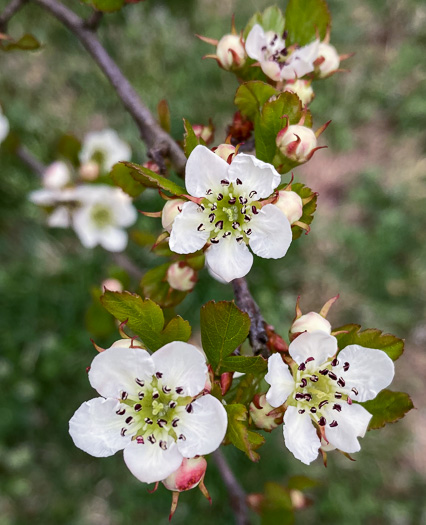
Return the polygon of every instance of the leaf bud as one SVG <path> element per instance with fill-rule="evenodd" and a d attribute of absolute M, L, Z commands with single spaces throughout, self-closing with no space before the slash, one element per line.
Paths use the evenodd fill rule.
<path fill-rule="evenodd" d="M 274 204 L 284 213 L 291 224 L 297 221 L 302 217 L 303 213 L 303 202 L 300 196 L 296 192 L 284 190 L 278 191 L 278 199 Z"/>
<path fill-rule="evenodd" d="M 166 278 L 171 287 L 176 290 L 181 291 L 191 291 L 194 287 L 196 282 L 197 276 L 196 272 L 191 267 L 187 265 L 182 261 L 174 263 L 168 268 Z"/>
<path fill-rule="evenodd" d="M 185 202 L 187 202 L 182 199 L 173 199 L 167 201 L 164 206 L 162 212 L 161 216 L 162 224 L 163 228 L 170 233 L 172 228 L 173 222 L 176 216 L 182 211 L 182 207 Z"/>

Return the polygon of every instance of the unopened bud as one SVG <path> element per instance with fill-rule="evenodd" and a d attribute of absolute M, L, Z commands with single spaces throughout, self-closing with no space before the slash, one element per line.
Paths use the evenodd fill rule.
<path fill-rule="evenodd" d="M 211 143 L 213 141 L 214 137 L 214 128 L 212 124 L 210 124 L 207 126 L 202 125 L 198 124 L 196 124 L 192 126 L 194 132 L 197 138 L 201 138 L 207 144 Z"/>
<path fill-rule="evenodd" d="M 133 338 L 129 338 L 125 339 L 122 339 L 118 340 L 111 345 L 111 349 L 112 347 L 127 348 L 142 348 L 142 347 L 141 343 L 137 340 Z"/>
<path fill-rule="evenodd" d="M 173 199 L 167 201 L 163 208 L 161 217 L 163 229 L 171 233 L 173 222 L 175 218 L 182 210 L 183 205 L 186 201 L 179 199 Z"/>
<path fill-rule="evenodd" d="M 227 34 L 221 38 L 217 45 L 216 54 L 220 64 L 225 70 L 237 69 L 242 67 L 245 63 L 246 57 L 245 49 L 240 36 L 231 34 Z"/>
<path fill-rule="evenodd" d="M 101 284 L 101 286 L 102 292 L 105 288 L 109 291 L 116 292 L 122 292 L 123 290 L 123 286 L 121 282 L 117 279 L 113 278 L 107 278 L 109 279 L 105 279 Z"/>
<path fill-rule="evenodd" d="M 49 165 L 43 174 L 43 184 L 46 188 L 54 190 L 55 189 L 60 189 L 67 185 L 71 180 L 70 171 L 66 163 L 62 161 L 56 161 Z"/>
<path fill-rule="evenodd" d="M 304 107 L 311 103 L 315 95 L 310 81 L 299 79 L 295 79 L 297 80 L 287 82 L 284 87 L 283 91 L 291 92 L 297 95 L 301 101 Z"/>
<path fill-rule="evenodd" d="M 218 147 L 214 149 L 214 153 L 219 156 L 224 160 L 230 164 L 235 155 L 236 148 L 230 144 L 223 143 L 218 146 Z"/>
<path fill-rule="evenodd" d="M 143 167 L 145 167 L 154 172 L 160 174 L 160 168 L 157 163 L 151 160 L 146 161 L 148 162 L 143 163 Z"/>
<path fill-rule="evenodd" d="M 275 205 L 284 213 L 291 224 L 298 220 L 302 217 L 303 213 L 303 203 L 301 198 L 296 192 L 290 191 L 282 190 L 278 192 L 278 199 Z"/>
<path fill-rule="evenodd" d="M 93 181 L 97 179 L 100 173 L 100 167 L 98 163 L 94 161 L 89 161 L 87 162 L 82 164 L 79 169 L 79 172 L 81 179 L 88 181 Z"/>
<path fill-rule="evenodd" d="M 180 291 L 190 291 L 194 288 L 196 281 L 196 272 L 191 267 L 187 265 L 183 262 L 175 262 L 168 268 L 166 277 L 168 282 L 173 289 Z"/>
<path fill-rule="evenodd" d="M 318 57 L 322 57 L 324 60 L 318 65 L 320 73 L 319 76 L 322 78 L 327 77 L 338 69 L 340 64 L 340 58 L 335 47 L 329 44 L 325 43 L 320 43 L 319 46 Z"/>
<path fill-rule="evenodd" d="M 312 129 L 302 125 L 290 125 L 279 132 L 276 139 L 276 143 L 281 152 L 287 157 L 295 162 L 302 163 L 308 161 L 317 145 L 317 139 Z"/>
<path fill-rule="evenodd" d="M 290 329 L 291 334 L 292 333 L 310 332 L 317 331 L 321 331 L 326 333 L 331 334 L 331 325 L 328 320 L 323 317 L 319 314 L 315 312 L 310 312 L 304 315 L 303 315 L 294 321 Z"/>
<path fill-rule="evenodd" d="M 189 459 L 184 458 L 180 467 L 176 471 L 169 475 L 166 479 L 162 481 L 163 485 L 169 490 L 175 492 L 181 492 L 193 489 L 203 480 L 207 467 L 207 463 L 204 457 L 201 456 Z"/>
<path fill-rule="evenodd" d="M 274 413 L 276 409 L 275 409 L 267 402 L 265 393 L 260 395 L 256 395 L 254 400 L 250 404 L 249 409 L 251 417 L 253 422 L 257 427 L 270 432 L 279 425 L 282 421 L 282 414 L 278 416 Z"/>

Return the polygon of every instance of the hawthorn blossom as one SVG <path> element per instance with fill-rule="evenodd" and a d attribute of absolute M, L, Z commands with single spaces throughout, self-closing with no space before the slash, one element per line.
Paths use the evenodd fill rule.
<path fill-rule="evenodd" d="M 275 81 L 279 81 L 300 78 L 314 70 L 314 63 L 318 56 L 319 41 L 318 39 L 307 45 L 293 50 L 286 47 L 285 38 L 272 31 L 265 31 L 259 24 L 255 24 L 251 30 L 246 40 L 245 46 L 248 56 L 255 60 L 259 61 L 262 71 L 270 78 Z"/>
<path fill-rule="evenodd" d="M 207 242 L 209 246 L 205 252 L 207 266 L 217 275 L 227 282 L 245 275 L 249 272 L 253 262 L 253 256 L 249 250 L 247 244 L 257 256 L 268 258 L 280 258 L 285 255 L 292 240 L 291 226 L 283 212 L 266 200 L 280 183 L 280 176 L 272 165 L 262 162 L 253 156 L 240 153 L 229 164 L 206 147 L 199 145 L 193 151 L 188 159 L 186 167 L 186 185 L 191 201 L 183 204 L 181 213 L 176 216 L 173 223 L 169 243 L 171 251 L 183 254 L 192 253 L 203 248 Z"/>
<path fill-rule="evenodd" d="M 131 150 L 129 145 L 120 139 L 116 131 L 112 129 L 106 129 L 96 132 L 89 132 L 84 138 L 81 150 L 79 156 L 82 165 L 94 161 L 101 166 L 101 171 L 108 172 L 111 170 L 114 164 L 120 161 L 128 161 L 131 157 Z"/>
<path fill-rule="evenodd" d="M 1 107 L 0 108 L 0 144 L 2 143 L 9 133 L 10 127 L 9 122 L 7 118 L 3 113 Z"/>
<path fill-rule="evenodd" d="M 220 401 L 210 395 L 201 396 L 208 374 L 205 357 L 195 346 L 182 342 L 168 343 L 151 355 L 141 347 L 132 347 L 134 340 L 120 340 L 94 358 L 88 374 L 90 383 L 102 395 L 82 404 L 70 420 L 69 431 L 76 446 L 95 457 L 108 457 L 124 449 L 124 461 L 133 475 L 143 482 L 149 483 L 164 480 L 180 467 L 184 459 L 211 453 L 218 448 L 224 437 L 227 425 L 226 411 Z"/>
<path fill-rule="evenodd" d="M 322 331 L 301 333 L 289 346 L 289 353 L 295 362 L 291 369 L 283 362 L 280 354 L 273 354 L 268 361 L 268 372 L 264 378 L 271 386 L 265 397 L 272 407 L 279 407 L 284 404 L 286 408 L 284 416 L 284 438 L 286 446 L 296 458 L 307 464 L 315 460 L 321 445 L 321 438 L 327 443 L 346 453 L 354 453 L 361 449 L 357 438 L 364 436 L 372 415 L 358 403 L 374 399 L 379 392 L 390 384 L 394 375 L 394 363 L 383 350 L 362 347 L 358 345 L 349 345 L 339 352 L 336 338 Z"/>

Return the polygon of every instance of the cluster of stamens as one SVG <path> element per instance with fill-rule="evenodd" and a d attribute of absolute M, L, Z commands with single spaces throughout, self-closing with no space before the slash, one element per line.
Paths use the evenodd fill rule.
<path fill-rule="evenodd" d="M 121 392 L 120 406 L 115 413 L 123 419 L 121 431 L 122 436 L 131 434 L 138 444 L 152 443 L 157 444 L 162 450 L 167 450 L 170 438 L 174 441 L 186 439 L 185 435 L 179 431 L 179 424 L 183 410 L 191 414 L 193 408 L 191 402 L 193 398 L 189 396 L 184 396 L 182 387 L 171 388 L 162 382 L 162 372 L 156 372 L 149 381 L 134 378 L 135 391 L 131 393 L 125 391 Z"/>
<path fill-rule="evenodd" d="M 285 41 L 287 37 L 287 31 L 284 31 L 283 35 L 280 37 L 277 33 L 273 34 L 271 39 L 267 45 L 262 46 L 261 50 L 264 54 L 264 59 L 274 61 L 278 63 L 284 63 L 289 53 L 288 49 L 286 48 Z"/>
<path fill-rule="evenodd" d="M 251 234 L 250 222 L 253 216 L 259 213 L 259 203 L 255 199 L 257 192 L 253 190 L 247 194 L 239 187 L 243 184 L 241 180 L 237 178 L 234 184 L 225 179 L 221 181 L 221 189 L 215 194 L 211 188 L 206 191 L 206 197 L 199 205 L 199 210 L 202 214 L 200 223 L 197 227 L 198 231 L 209 231 L 210 235 L 209 242 L 213 244 L 219 243 L 221 238 L 226 238 L 230 236 L 234 236 L 237 242 L 243 242 L 248 243 L 248 238 Z"/>

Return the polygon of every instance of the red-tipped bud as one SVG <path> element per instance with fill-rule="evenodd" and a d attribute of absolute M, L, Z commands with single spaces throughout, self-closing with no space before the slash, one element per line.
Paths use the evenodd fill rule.
<path fill-rule="evenodd" d="M 156 173 L 160 174 L 161 172 L 160 168 L 157 163 L 151 160 L 146 161 L 148 162 L 143 163 L 143 167 L 145 167 Z"/>
<path fill-rule="evenodd" d="M 162 481 L 163 485 L 169 490 L 175 492 L 181 492 L 193 489 L 198 486 L 203 479 L 207 468 L 207 463 L 204 457 L 200 456 L 190 459 L 184 458 L 180 467 L 176 471 L 169 475 L 166 479 Z"/>
<path fill-rule="evenodd" d="M 319 74 L 320 78 L 324 78 L 329 76 L 335 72 L 339 68 L 340 62 L 340 58 L 334 46 L 324 42 L 319 44 L 318 57 L 324 59 L 318 64 Z"/>
<path fill-rule="evenodd" d="M 238 35 L 229 34 L 223 36 L 217 44 L 216 55 L 219 63 L 223 69 L 228 70 L 238 69 L 242 67 L 246 60 L 246 56 L 245 49 L 240 36 Z"/>
<path fill-rule="evenodd" d="M 292 333 L 310 332 L 317 331 L 322 331 L 331 334 L 331 326 L 328 320 L 323 317 L 319 314 L 315 312 L 309 312 L 295 320 L 292 325 L 290 331 Z"/>
<path fill-rule="evenodd" d="M 108 278 L 101 282 L 101 289 L 103 292 L 105 288 L 106 289 L 113 292 L 122 292 L 123 290 L 123 285 L 118 279 L 112 278 Z"/>
<path fill-rule="evenodd" d="M 218 146 L 218 147 L 214 149 L 214 153 L 230 164 L 236 153 L 236 148 L 230 144 L 223 143 Z"/>
<path fill-rule="evenodd" d="M 182 210 L 183 205 L 186 201 L 179 199 L 173 199 L 167 201 L 164 206 L 161 215 L 162 225 L 165 230 L 169 232 L 171 231 L 173 222 L 175 218 Z"/>
<path fill-rule="evenodd" d="M 303 163 L 310 159 L 312 151 L 317 147 L 317 139 L 312 129 L 302 125 L 290 125 L 279 132 L 276 139 L 276 143 L 281 152 L 288 158 L 298 163 Z"/>
<path fill-rule="evenodd" d="M 100 167 L 98 163 L 94 161 L 89 161 L 84 163 L 80 165 L 79 172 L 80 178 L 86 181 L 90 181 L 90 182 L 95 180 L 99 177 L 100 171 Z"/>
<path fill-rule="evenodd" d="M 214 127 L 212 123 L 208 123 L 210 124 L 207 126 L 199 124 L 194 124 L 192 127 L 195 134 L 197 138 L 201 138 L 206 144 L 210 144 L 213 141 L 214 137 Z"/>
<path fill-rule="evenodd" d="M 297 95 L 301 101 L 304 107 L 310 104 L 314 98 L 315 95 L 310 80 L 296 79 L 297 80 L 288 81 L 285 85 L 283 91 L 291 92 Z"/>
<path fill-rule="evenodd" d="M 166 277 L 168 282 L 173 289 L 180 291 L 190 291 L 194 288 L 197 278 L 197 274 L 194 269 L 187 265 L 182 261 L 171 264 L 167 271 Z"/>
<path fill-rule="evenodd" d="M 266 394 L 257 394 L 251 403 L 249 408 L 251 417 L 253 422 L 257 427 L 269 432 L 276 428 L 281 422 L 282 424 L 283 416 L 281 412 L 280 416 L 273 412 L 276 410 L 267 402 L 266 398 Z"/>
<path fill-rule="evenodd" d="M 221 392 L 223 396 L 227 393 L 232 384 L 233 378 L 233 372 L 226 372 L 222 374 L 220 378 L 220 382 Z"/>
<path fill-rule="evenodd" d="M 275 204 L 286 216 L 291 225 L 302 217 L 303 213 L 303 203 L 301 198 L 296 192 L 290 191 L 282 190 L 278 192 L 278 199 Z"/>

